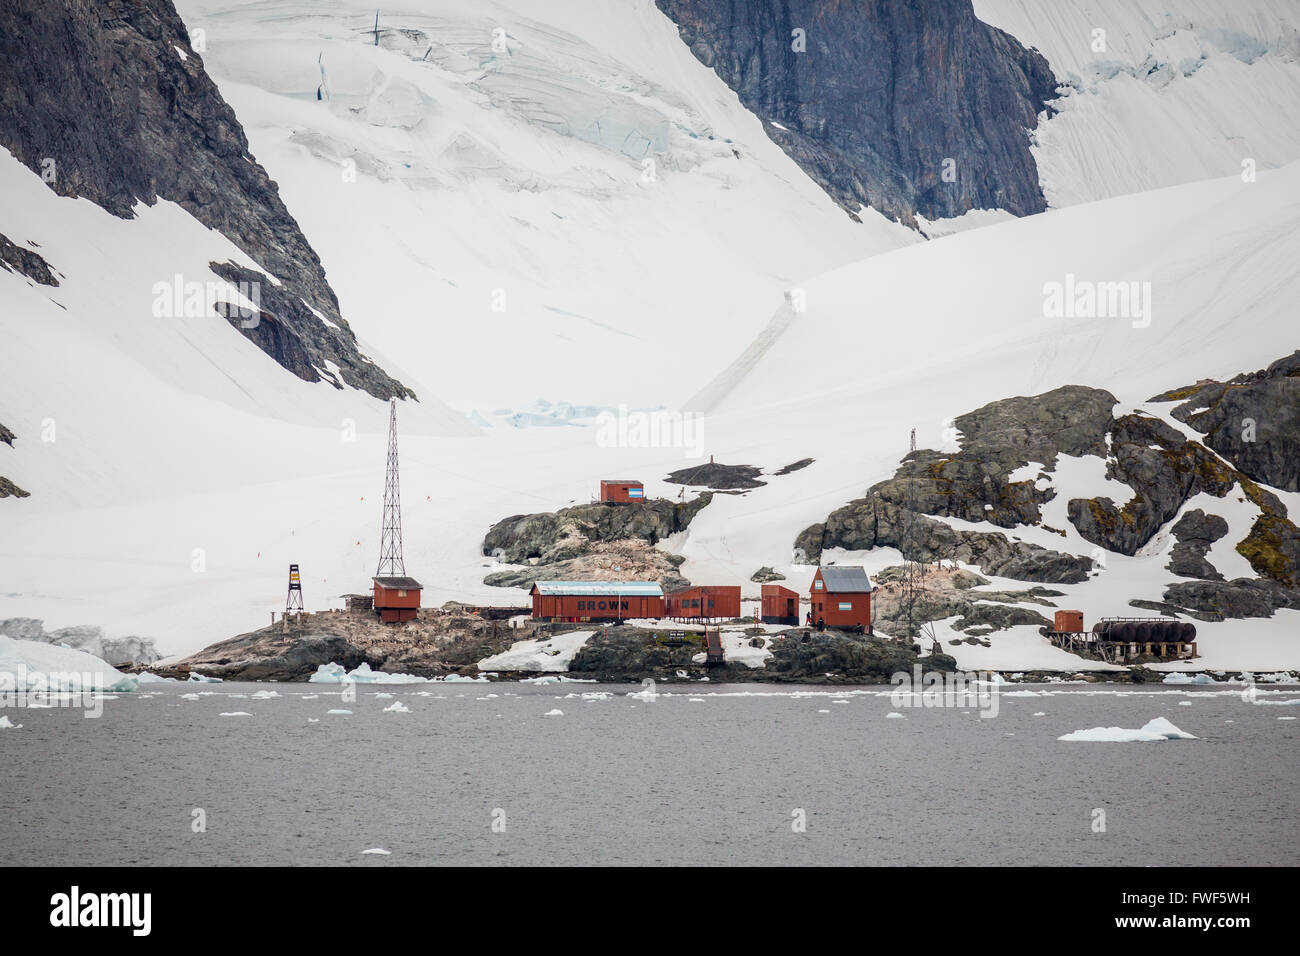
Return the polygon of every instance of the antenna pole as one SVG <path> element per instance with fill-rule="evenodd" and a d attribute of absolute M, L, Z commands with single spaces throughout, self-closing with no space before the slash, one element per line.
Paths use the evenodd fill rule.
<path fill-rule="evenodd" d="M 376 577 L 393 576 L 405 576 L 402 541 L 398 463 L 398 449 L 396 407 L 396 398 L 391 398 L 390 404 L 389 442 L 388 449 L 380 554 Z"/>

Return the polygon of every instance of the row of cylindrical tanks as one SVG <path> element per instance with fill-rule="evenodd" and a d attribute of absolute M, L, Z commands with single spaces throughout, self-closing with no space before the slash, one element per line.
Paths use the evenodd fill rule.
<path fill-rule="evenodd" d="M 1128 643 L 1190 643 L 1196 640 L 1196 627 L 1189 622 L 1153 620 L 1103 620 L 1093 625 L 1092 632 L 1095 640 Z"/>

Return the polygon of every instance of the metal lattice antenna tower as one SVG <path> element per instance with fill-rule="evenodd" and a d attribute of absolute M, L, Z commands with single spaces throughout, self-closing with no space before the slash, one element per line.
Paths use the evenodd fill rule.
<path fill-rule="evenodd" d="M 388 451 L 380 554 L 376 577 L 405 576 L 401 527 L 396 408 L 396 399 L 390 399 L 389 444 Z"/>

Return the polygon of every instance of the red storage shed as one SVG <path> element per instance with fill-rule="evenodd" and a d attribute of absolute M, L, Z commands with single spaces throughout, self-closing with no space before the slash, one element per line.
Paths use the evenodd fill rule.
<path fill-rule="evenodd" d="M 737 586 L 695 586 L 670 593 L 666 599 L 666 616 L 670 618 L 695 619 L 714 619 L 729 620 L 740 616 L 741 588 Z"/>
<path fill-rule="evenodd" d="M 827 627 L 871 633 L 871 611 L 870 606 L 872 586 L 865 569 L 859 566 L 828 566 L 817 569 L 810 587 L 810 613 L 814 625 L 821 620 Z"/>
<path fill-rule="evenodd" d="M 422 586 L 415 578 L 401 576 L 373 577 L 373 607 L 384 623 L 399 623 L 415 619 L 418 615 Z"/>
<path fill-rule="evenodd" d="M 664 615 L 665 601 L 661 586 L 656 582 L 617 582 L 537 581 L 531 590 L 532 604 L 532 615 L 535 619 L 579 622 L 618 620 L 633 618 L 658 618 Z"/>
<path fill-rule="evenodd" d="M 763 623 L 791 625 L 796 626 L 800 623 L 799 616 L 800 597 L 796 591 L 776 584 L 764 584 L 761 588 L 761 619 Z"/>
<path fill-rule="evenodd" d="M 628 480 L 602 480 L 600 488 L 601 492 L 600 501 L 606 503 L 622 503 L 639 502 L 645 500 L 644 484 L 640 481 Z"/>

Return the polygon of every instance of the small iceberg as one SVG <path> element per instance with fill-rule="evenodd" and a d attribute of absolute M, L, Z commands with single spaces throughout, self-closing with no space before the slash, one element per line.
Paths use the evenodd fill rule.
<path fill-rule="evenodd" d="M 362 851 L 362 855 L 379 855 L 386 856 L 391 855 L 391 851 L 381 848 L 371 848 Z"/>
<path fill-rule="evenodd" d="M 1076 731 L 1057 738 L 1061 741 L 1082 742 L 1157 742 L 1167 740 L 1196 740 L 1196 737 L 1181 730 L 1165 718 L 1159 717 L 1150 721 L 1141 728 L 1136 730 L 1117 727 L 1097 727 Z"/>
<path fill-rule="evenodd" d="M 554 716 L 563 716 L 563 711 L 557 708 L 558 709 L 553 709 L 545 713 L 543 716 L 551 717 Z"/>
<path fill-rule="evenodd" d="M 372 670 L 368 663 L 364 662 L 350 672 L 341 665 L 334 662 L 325 664 L 319 665 L 315 673 L 307 680 L 311 683 L 339 684 L 345 682 L 391 684 L 428 683 L 425 678 L 407 674 L 395 674 Z"/>
<path fill-rule="evenodd" d="M 21 724 L 15 724 L 10 720 L 8 716 L 0 715 L 0 729 L 21 729 L 23 725 Z"/>
<path fill-rule="evenodd" d="M 1208 674 L 1200 673 L 1193 675 L 1180 672 L 1171 672 L 1163 679 L 1162 683 L 1174 685 L 1191 684 L 1203 685 L 1216 683 Z"/>
<path fill-rule="evenodd" d="M 392 704 L 382 709 L 387 713 L 410 713 L 410 709 L 400 701 L 394 700 Z"/>
<path fill-rule="evenodd" d="M 244 717 L 253 716 L 248 712 L 238 711 L 236 712 L 223 712 L 218 716 L 225 717 Z"/>
<path fill-rule="evenodd" d="M 331 709 L 327 711 L 327 715 L 351 715 L 353 711 L 346 709 Z"/>

